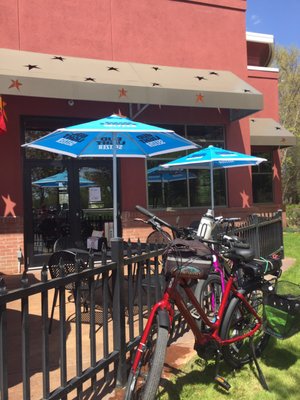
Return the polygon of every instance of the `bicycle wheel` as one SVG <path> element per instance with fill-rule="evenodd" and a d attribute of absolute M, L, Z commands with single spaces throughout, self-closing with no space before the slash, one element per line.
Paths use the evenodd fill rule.
<path fill-rule="evenodd" d="M 247 310 L 244 303 L 238 298 L 234 297 L 231 301 L 225 314 L 223 323 L 221 328 L 220 335 L 221 339 L 230 339 L 245 334 L 255 327 L 256 322 L 254 315 Z M 250 337 L 223 347 L 223 355 L 225 360 L 234 368 L 240 368 L 245 364 L 250 362 L 252 358 L 252 352 L 250 344 Z M 243 294 L 259 316 L 263 317 L 263 295 L 260 283 L 244 290 Z M 256 332 L 253 337 L 255 352 L 256 356 L 259 357 L 267 346 L 270 336 L 264 332 L 262 328 Z"/>
<path fill-rule="evenodd" d="M 153 244 L 167 244 L 171 242 L 172 240 L 172 239 L 169 233 L 164 230 L 162 232 L 158 231 L 155 230 L 149 234 L 147 238 L 146 243 Z"/>
<path fill-rule="evenodd" d="M 221 279 L 218 274 L 210 274 L 206 280 L 198 280 L 198 282 L 195 291 L 195 296 L 199 302 L 201 306 L 201 308 L 205 311 L 206 315 L 211 322 L 215 322 L 217 315 L 222 299 L 222 292 Z M 196 320 L 198 325 L 201 330 L 205 329 L 205 325 L 200 316 Z"/>
<path fill-rule="evenodd" d="M 152 328 L 138 367 L 135 373 L 131 370 L 128 378 L 124 400 L 135 400 L 139 399 L 146 400 L 154 400 L 158 389 L 164 363 L 166 350 L 169 336 L 169 332 L 166 328 L 158 327 L 156 323 Z"/>

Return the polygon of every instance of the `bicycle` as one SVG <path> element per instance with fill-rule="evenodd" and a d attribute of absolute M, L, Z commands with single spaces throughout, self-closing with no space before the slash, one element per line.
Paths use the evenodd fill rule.
<path fill-rule="evenodd" d="M 145 243 L 156 244 L 167 244 L 171 242 L 174 238 L 180 238 L 189 240 L 195 238 L 196 232 L 193 228 L 185 227 L 176 227 L 163 220 L 140 205 L 136 205 L 136 209 L 150 219 L 144 220 L 140 218 L 135 218 L 135 220 L 152 226 L 153 231 L 148 236 Z M 172 236 L 165 230 L 162 228 L 164 227 L 168 228 L 171 232 Z"/>
<path fill-rule="evenodd" d="M 211 216 L 212 219 L 210 232 L 218 237 L 217 247 L 214 243 L 207 243 L 210 245 L 213 256 L 213 268 L 207 279 L 198 280 L 195 290 L 195 295 L 204 310 L 208 316 L 210 315 L 212 319 L 216 318 L 218 308 L 219 308 L 222 296 L 225 290 L 226 281 L 230 274 L 231 266 L 229 260 L 224 258 L 220 249 L 230 247 L 232 241 L 240 242 L 239 238 L 235 236 L 229 236 L 228 232 L 233 229 L 236 222 L 241 220 L 235 217 L 225 218 L 221 216 L 217 217 Z M 195 312 L 195 317 L 199 322 L 199 327 L 204 329 L 203 322 L 199 315 Z M 208 232 L 204 229 L 200 229 L 202 223 L 202 219 L 199 225 L 198 232 Z M 206 239 L 212 239 L 211 234 Z"/>
<path fill-rule="evenodd" d="M 135 220 L 151 226 L 153 230 L 148 236 L 145 243 L 152 245 L 167 245 L 171 243 L 173 239 L 180 238 L 186 240 L 191 240 L 195 238 L 196 232 L 193 228 L 189 227 L 177 227 L 165 221 L 158 217 L 154 214 L 140 205 L 136 205 L 136 209 L 141 213 L 150 218 L 146 220 L 139 218 L 135 218 Z M 160 289 L 163 290 L 164 284 L 160 278 Z M 171 231 L 172 237 L 165 229 L 164 231 L 163 227 L 167 228 Z M 197 282 L 195 280 L 193 287 L 195 291 Z M 148 275 L 148 280 L 151 280 Z M 151 268 L 151 262 L 150 265 Z"/>
<path fill-rule="evenodd" d="M 216 382 L 228 391 L 230 387 L 228 382 L 218 374 L 219 362 L 222 356 L 231 365 L 236 368 L 241 366 L 253 359 L 257 365 L 256 357 L 260 355 L 266 346 L 269 338 L 262 330 L 262 291 L 266 282 L 263 277 L 263 270 L 259 275 L 257 267 L 252 265 L 253 254 L 252 250 L 236 243 L 230 247 L 224 255 L 231 260 L 233 264 L 217 314 L 216 320 L 211 320 L 201 306 L 190 286 L 192 281 L 207 278 L 210 272 L 212 256 L 211 251 L 204 243 L 197 240 L 190 241 L 175 239 L 168 247 L 165 257 L 165 267 L 166 287 L 162 299 L 155 304 L 152 309 L 137 349 L 130 371 L 125 394 L 125 400 L 136 399 L 150 400 L 154 399 L 158 389 L 174 315 L 174 309 L 175 305 L 194 334 L 195 340 L 195 349 L 200 356 L 206 358 L 216 357 Z M 177 287 L 183 288 L 188 300 L 209 329 L 204 332 L 199 326 L 191 312 L 189 305 L 182 297 Z M 243 276 L 248 276 L 247 283 L 241 288 L 237 288 L 234 283 L 239 270 L 243 271 Z M 205 240 L 206 243 L 220 244 L 216 241 Z"/>

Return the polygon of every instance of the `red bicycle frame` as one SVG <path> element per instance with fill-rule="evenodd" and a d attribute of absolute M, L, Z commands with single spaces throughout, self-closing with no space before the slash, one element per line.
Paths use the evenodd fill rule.
<path fill-rule="evenodd" d="M 173 303 L 176 305 L 180 313 L 184 318 L 189 326 L 192 330 L 197 344 L 203 345 L 209 341 L 214 340 L 221 346 L 240 341 L 248 337 L 253 336 L 255 332 L 261 328 L 262 323 L 261 319 L 245 297 L 236 288 L 234 284 L 235 277 L 231 275 L 227 282 L 225 290 L 223 294 L 221 304 L 217 315 L 216 322 L 210 321 L 195 296 L 192 289 L 188 285 L 186 278 L 178 278 L 172 277 L 169 282 L 168 286 L 161 300 L 154 305 L 152 309 L 138 346 L 136 355 L 132 367 L 133 372 L 135 373 L 139 365 L 142 353 L 144 352 L 153 321 L 159 309 L 166 310 L 169 316 L 170 327 L 174 317 L 174 312 Z M 219 333 L 230 294 L 240 299 L 248 310 L 256 319 L 256 323 L 253 329 L 242 335 L 229 339 L 224 340 L 220 338 Z M 191 314 L 186 304 L 177 288 L 180 285 L 206 325 L 211 328 L 211 332 L 207 333 L 201 332 L 194 318 Z"/>

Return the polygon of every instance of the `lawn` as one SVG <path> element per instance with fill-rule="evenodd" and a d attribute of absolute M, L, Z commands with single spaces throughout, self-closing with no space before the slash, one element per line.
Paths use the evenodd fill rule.
<path fill-rule="evenodd" d="M 263 389 L 255 375 L 256 369 L 249 365 L 237 371 L 232 371 L 222 363 L 220 374 L 226 378 L 231 386 L 230 392 L 228 393 L 217 387 L 213 381 L 215 370 L 214 363 L 210 361 L 207 365 L 202 359 L 194 358 L 185 368 L 177 372 L 171 380 L 163 382 L 165 389 L 161 399 L 166 400 L 221 400 L 225 399 L 236 400 L 294 400 L 300 398 L 299 389 L 300 365 L 300 333 L 291 338 L 284 340 L 277 340 L 272 338 L 262 359 L 260 359 L 260 365 L 270 389 L 269 393 Z M 283 273 L 281 280 L 287 280 L 300 284 L 300 233 L 284 233 L 284 241 L 285 257 L 295 258 L 296 262 L 289 270 Z"/>

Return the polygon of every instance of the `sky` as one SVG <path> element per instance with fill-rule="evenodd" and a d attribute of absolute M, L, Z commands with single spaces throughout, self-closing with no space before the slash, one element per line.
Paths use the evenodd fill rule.
<path fill-rule="evenodd" d="M 285 47 L 296 46 L 300 49 L 300 0 L 247 0 L 246 25 L 246 30 L 249 32 L 253 32 L 267 34 L 272 34 L 274 37 L 275 45 L 280 45 Z"/>

